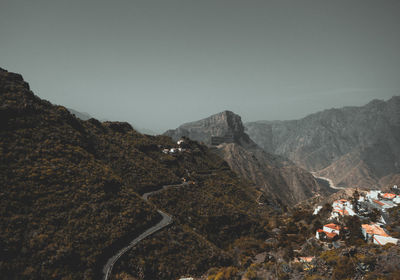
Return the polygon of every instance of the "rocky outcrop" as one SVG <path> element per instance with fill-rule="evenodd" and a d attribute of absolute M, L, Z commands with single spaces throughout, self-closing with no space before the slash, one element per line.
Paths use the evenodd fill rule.
<path fill-rule="evenodd" d="M 216 114 L 204 119 L 197 121 L 184 124 L 173 130 L 169 130 L 163 134 L 170 136 L 175 140 L 176 140 L 183 136 L 190 138 L 197 141 L 202 142 L 210 146 L 212 137 L 232 137 L 234 143 L 239 143 L 244 146 L 254 146 L 255 144 L 244 131 L 244 127 L 240 116 L 230 111 L 223 111 L 223 112 Z"/>
<path fill-rule="evenodd" d="M 211 146 L 213 137 L 219 137 L 223 138 L 229 135 L 233 137 L 231 142 L 228 136 L 226 142 L 215 146 L 215 151 L 228 163 L 232 170 L 244 178 L 252 182 L 264 192 L 265 203 L 289 205 L 309 198 L 318 194 L 328 194 L 332 192 L 329 188 L 319 185 L 311 174 L 305 170 L 297 166 L 292 162 L 280 156 L 276 156 L 266 152 L 253 142 L 245 132 L 240 116 L 229 111 L 225 111 L 201 120 L 184 124 L 174 130 L 168 130 L 165 134 L 176 140 L 183 136 L 202 142 Z"/>
<path fill-rule="evenodd" d="M 375 100 L 362 107 L 347 107 L 340 109 L 332 109 L 313 114 L 299 120 L 287 121 L 262 121 L 246 123 L 246 131 L 252 139 L 266 151 L 287 157 L 298 165 L 310 171 L 314 171 L 318 174 L 332 179 L 336 185 L 348 187 L 370 187 L 388 182 L 392 182 L 395 175 L 400 173 L 400 97 L 396 96 L 387 101 Z"/>

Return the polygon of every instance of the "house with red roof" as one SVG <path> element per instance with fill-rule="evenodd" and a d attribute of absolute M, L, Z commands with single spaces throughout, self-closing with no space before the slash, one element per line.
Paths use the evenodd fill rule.
<path fill-rule="evenodd" d="M 399 240 L 388 235 L 384 229 L 377 224 L 373 223 L 374 224 L 362 224 L 362 233 L 366 241 L 372 242 L 379 245 L 384 245 L 388 243 L 398 244 Z"/>
<path fill-rule="evenodd" d="M 323 239 L 332 239 L 339 235 L 340 233 L 341 228 L 339 225 L 332 223 L 324 225 L 322 229 L 318 229 L 316 233 L 316 238 L 320 240 Z"/>
<path fill-rule="evenodd" d="M 382 194 L 382 197 L 389 200 L 393 200 L 396 196 L 395 194 L 391 193 L 386 193 Z"/>

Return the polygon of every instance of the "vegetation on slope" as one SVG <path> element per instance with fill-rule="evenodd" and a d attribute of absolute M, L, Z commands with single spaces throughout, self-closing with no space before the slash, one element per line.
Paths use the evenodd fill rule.
<path fill-rule="evenodd" d="M 146 275 L 164 275 L 164 279 L 188 272 L 204 273 L 211 265 L 225 265 L 235 261 L 224 252 L 229 250 L 235 240 L 243 236 L 264 237 L 263 222 L 266 211 L 255 202 L 255 191 L 245 183 L 239 180 L 223 160 L 198 143 L 186 140 L 186 151 L 171 155 L 162 153 L 163 148 L 177 147 L 170 138 L 163 136 L 156 137 L 139 134 L 128 123 L 102 122 L 93 119 L 83 121 L 76 118 L 61 106 L 55 106 L 35 96 L 20 76 L 0 69 L 0 274 L 8 279 L 90 279 L 99 278 L 102 266 L 111 255 L 145 229 L 156 223 L 161 218 L 155 210 L 160 207 L 175 217 L 177 223 L 165 232 L 161 232 L 138 247 L 145 261 Z M 180 189 L 171 189 L 156 196 L 148 204 L 138 195 L 158 188 L 163 185 L 180 182 L 182 177 L 197 183 Z M 154 251 L 151 242 L 162 248 L 161 252 L 167 257 L 160 262 L 149 262 L 148 258 Z M 182 259 L 182 266 L 171 265 L 178 259 Z M 175 240 L 174 246 L 165 249 L 171 240 Z M 185 257 L 189 249 L 193 251 L 189 258 Z M 126 262 L 135 262 L 128 256 Z M 193 265 L 187 266 L 190 261 Z"/>

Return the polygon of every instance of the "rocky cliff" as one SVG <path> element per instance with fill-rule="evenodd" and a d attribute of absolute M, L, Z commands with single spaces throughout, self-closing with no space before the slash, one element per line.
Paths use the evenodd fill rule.
<path fill-rule="evenodd" d="M 318 185 L 313 176 L 308 172 L 282 157 L 273 155 L 264 151 L 254 142 L 249 137 L 245 132 L 241 117 L 229 111 L 225 111 L 201 120 L 184 124 L 174 130 L 168 130 L 165 134 L 176 140 L 183 136 L 188 137 L 194 140 L 203 142 L 210 145 L 212 137 L 224 137 L 228 135 L 233 135 L 233 140 L 214 147 L 216 152 L 224 158 L 232 169 L 243 178 L 251 181 L 263 191 L 262 199 L 269 203 L 276 203 L 286 205 L 290 205 L 311 197 L 318 194 L 327 194 L 331 192 L 328 188 Z"/>
<path fill-rule="evenodd" d="M 266 151 L 284 156 L 290 159 L 300 166 L 308 170 L 313 171 L 322 176 L 331 178 L 336 185 L 348 187 L 370 187 L 392 183 L 400 172 L 400 97 L 396 96 L 387 101 L 374 100 L 362 107 L 347 107 L 340 109 L 332 109 L 313 114 L 299 120 L 287 121 L 262 121 L 246 123 L 246 131 L 252 139 Z"/>
<path fill-rule="evenodd" d="M 210 145 L 212 137 L 221 137 L 232 136 L 234 142 L 246 146 L 254 146 L 255 144 L 244 131 L 244 127 L 240 116 L 230 111 L 223 111 L 223 112 L 216 114 L 201 120 L 183 124 L 176 129 L 169 130 L 163 134 L 170 136 L 175 140 L 176 140 L 183 136 L 188 137 L 194 140 Z"/>

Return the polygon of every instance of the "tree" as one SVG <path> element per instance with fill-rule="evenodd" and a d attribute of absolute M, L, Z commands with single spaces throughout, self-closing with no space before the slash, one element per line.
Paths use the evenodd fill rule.
<path fill-rule="evenodd" d="M 348 232 L 348 234 L 346 240 L 349 246 L 350 245 L 355 245 L 359 243 L 363 236 L 362 237 L 361 226 L 361 222 L 358 216 L 346 216 L 344 220 L 345 226 L 348 229 L 344 230 Z"/>
<path fill-rule="evenodd" d="M 377 222 L 379 218 L 381 215 L 380 211 L 378 209 L 374 208 L 375 209 L 372 209 L 368 215 L 368 218 L 370 218 L 371 222 Z"/>
<path fill-rule="evenodd" d="M 358 213 L 358 200 L 360 196 L 360 195 L 357 189 L 353 192 L 353 194 L 351 200 L 351 202 L 353 206 L 354 211 L 357 213 Z"/>

